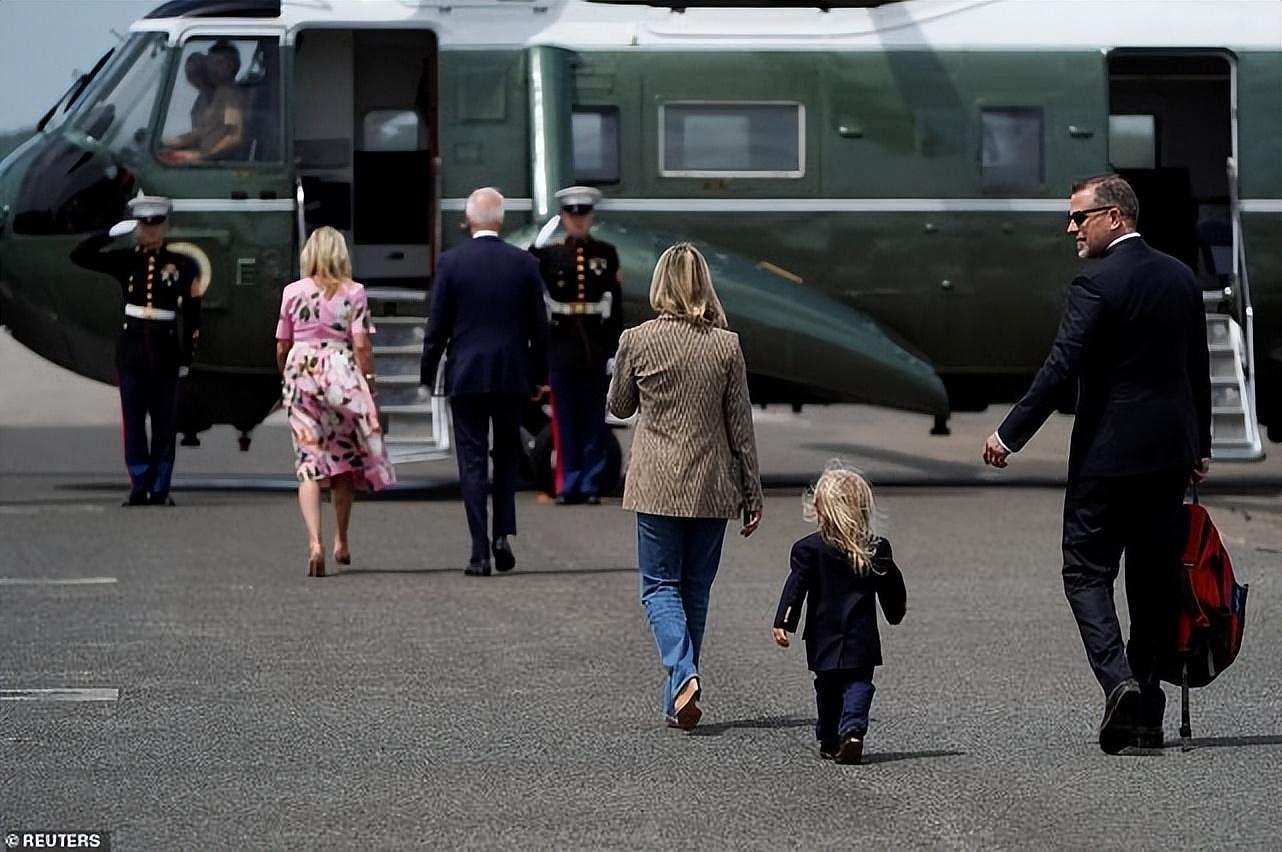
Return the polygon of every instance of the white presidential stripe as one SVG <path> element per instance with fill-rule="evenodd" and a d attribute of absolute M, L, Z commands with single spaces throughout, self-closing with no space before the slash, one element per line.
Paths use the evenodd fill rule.
<path fill-rule="evenodd" d="M 782 213 L 804 212 L 825 213 L 839 212 L 866 213 L 1009 212 L 1063 213 L 1067 211 L 1067 199 L 1051 198 L 836 198 L 810 197 L 775 198 L 604 198 L 599 206 L 604 210 L 665 213 L 682 212 Z M 293 199 L 190 199 L 173 199 L 174 212 L 291 212 L 296 208 Z M 1240 205 L 1243 213 L 1282 213 L 1282 199 L 1242 199 Z M 525 213 L 533 209 L 533 198 L 505 198 L 505 210 Z M 440 209 L 447 212 L 463 212 L 467 198 L 442 198 Z"/>
<path fill-rule="evenodd" d="M 218 198 L 175 198 L 171 200 L 174 213 L 195 212 L 257 213 L 278 212 L 293 212 L 296 206 L 294 199 L 240 199 Z"/>
<path fill-rule="evenodd" d="M 1241 211 L 1245 213 L 1282 213 L 1282 199 L 1240 199 L 1239 204 Z"/>
<path fill-rule="evenodd" d="M 524 212 L 533 210 L 533 198 L 519 198 L 505 197 L 504 202 L 504 211 L 519 211 Z M 463 212 L 465 208 L 466 198 L 442 198 L 439 209 L 449 212 Z"/>
<path fill-rule="evenodd" d="M 1018 212 L 1067 213 L 1068 199 L 1017 198 L 1013 199 L 966 198 L 830 198 L 812 197 L 790 198 L 651 198 L 604 198 L 599 205 L 602 210 L 668 213 L 684 212 L 767 213 L 805 213 L 850 212 L 861 213 Z M 509 210 L 531 210 L 530 199 L 509 199 L 505 203 Z M 462 210 L 466 199 L 442 199 L 441 209 L 450 211 Z"/>

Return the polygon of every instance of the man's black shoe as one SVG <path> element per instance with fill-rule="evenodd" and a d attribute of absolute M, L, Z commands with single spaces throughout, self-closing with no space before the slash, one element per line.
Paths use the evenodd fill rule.
<path fill-rule="evenodd" d="M 121 507 L 131 507 L 148 505 L 147 494 L 137 494 L 131 493 L 127 499 L 121 503 Z"/>
<path fill-rule="evenodd" d="M 486 577 L 491 575 L 491 565 L 489 560 L 474 560 L 469 562 L 467 566 L 464 570 L 465 575 Z"/>
<path fill-rule="evenodd" d="M 514 554 L 508 541 L 506 536 L 499 536 L 494 540 L 492 548 L 495 569 L 499 572 L 506 572 L 512 570 L 515 566 L 516 562 Z"/>
<path fill-rule="evenodd" d="M 1135 747 L 1143 749 L 1160 749 L 1164 748 L 1164 735 L 1161 727 L 1154 728 L 1141 726 L 1136 728 L 1134 741 L 1132 743 Z"/>
<path fill-rule="evenodd" d="M 584 502 L 588 505 L 600 505 L 601 501 L 599 496 L 594 494 L 590 494 L 584 498 Z"/>
<path fill-rule="evenodd" d="M 835 760 L 840 747 L 840 740 L 824 740 L 820 742 L 819 751 L 819 756 L 825 760 Z"/>
<path fill-rule="evenodd" d="M 148 499 L 148 505 L 173 507 L 177 505 L 171 496 L 165 495 L 161 495 L 151 494 Z"/>
<path fill-rule="evenodd" d="M 1140 708 L 1140 689 L 1135 679 L 1128 679 L 1117 685 L 1109 694 L 1106 700 L 1105 710 L 1099 731 L 1099 746 L 1106 754 L 1116 754 L 1134 743 L 1136 726 Z"/>
<path fill-rule="evenodd" d="M 583 503 L 584 499 L 581 495 L 573 494 L 564 494 L 562 495 L 558 495 L 555 500 L 556 505 L 562 506 L 569 505 L 577 505 Z"/>

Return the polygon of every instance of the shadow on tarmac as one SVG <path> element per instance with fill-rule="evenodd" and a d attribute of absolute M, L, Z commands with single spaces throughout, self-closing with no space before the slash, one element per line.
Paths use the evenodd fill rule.
<path fill-rule="evenodd" d="M 951 750 L 932 750 L 930 751 L 906 752 L 891 752 L 866 754 L 861 758 L 864 765 L 908 760 L 955 756 L 964 756 L 966 752 Z"/>

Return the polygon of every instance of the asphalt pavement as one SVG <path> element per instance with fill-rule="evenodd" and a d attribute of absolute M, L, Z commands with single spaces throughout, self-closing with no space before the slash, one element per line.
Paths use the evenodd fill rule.
<path fill-rule="evenodd" d="M 529 849 L 783 848 L 1102 849 L 1279 849 L 1282 793 L 1282 480 L 1275 458 L 1256 465 L 1217 465 L 1205 499 L 1227 538 L 1239 579 L 1251 585 L 1246 642 L 1235 666 L 1193 696 L 1193 745 L 1108 757 L 1094 743 L 1103 699 L 1088 669 L 1059 581 L 1059 514 L 1068 418 L 1056 417 L 1004 473 L 978 464 L 980 443 L 1002 411 L 955 416 L 952 437 L 929 437 L 929 419 L 854 406 L 759 412 L 756 428 L 768 491 L 762 529 L 748 540 L 729 532 L 712 604 L 704 657 L 705 721 L 690 735 L 664 728 L 657 706 L 661 674 L 638 598 L 633 517 L 613 500 L 600 507 L 552 507 L 528 492 L 518 496 L 517 571 L 483 580 L 462 575 L 468 539 L 449 461 L 402 470 L 413 489 L 356 504 L 350 569 L 321 580 L 307 579 L 303 528 L 292 495 L 275 485 L 290 478 L 288 437 L 277 416 L 257 430 L 253 449 L 240 454 L 230 428 L 207 432 L 201 448 L 180 453 L 176 509 L 125 509 L 114 390 L 66 375 L 0 338 L 0 831 L 111 831 L 112 849 L 512 848 Z M 769 638 L 791 542 L 810 531 L 800 515 L 799 486 L 835 454 L 861 464 L 876 486 L 880 519 L 906 577 L 910 607 L 903 625 L 882 628 L 886 665 L 879 670 L 864 766 L 839 768 L 815 755 L 813 694 L 800 643 L 782 651 Z M 1178 728 L 1177 691 L 1168 687 L 1167 738 Z"/>

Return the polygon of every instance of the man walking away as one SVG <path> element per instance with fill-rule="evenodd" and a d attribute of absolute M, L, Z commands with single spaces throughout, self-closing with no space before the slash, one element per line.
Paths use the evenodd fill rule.
<path fill-rule="evenodd" d="M 476 190 L 467 199 L 465 213 L 471 239 L 441 254 L 432 288 L 420 377 L 421 384 L 432 387 L 442 355 L 446 355 L 445 392 L 450 398 L 460 482 L 472 544 L 466 575 L 490 576 L 492 553 L 497 571 L 509 571 L 515 566 L 515 558 L 507 537 L 516 533 L 515 492 L 520 444 L 520 412 L 526 399 L 539 397 L 545 392 L 547 319 L 537 261 L 529 254 L 500 240 L 498 233 L 503 220 L 503 195 L 489 187 Z M 493 540 L 486 536 L 487 452 L 491 427 L 493 431 Z"/>
<path fill-rule="evenodd" d="M 982 454 L 986 463 L 1000 468 L 1032 438 L 1073 382 L 1077 382 L 1077 409 L 1071 440 L 1063 522 L 1064 589 L 1082 636 L 1087 658 L 1107 698 L 1098 738 L 1102 750 L 1112 755 L 1129 746 L 1161 747 L 1165 700 L 1155 668 L 1157 652 L 1173 639 L 1178 580 L 1182 498 L 1190 476 L 1199 481 L 1210 469 L 1210 384 L 1205 319 L 1200 290 L 1190 270 L 1181 262 L 1148 246 L 1135 230 L 1139 206 L 1130 185 L 1116 174 L 1083 180 L 1072 188 L 1067 231 L 1075 237 L 1079 257 L 1092 260 L 1071 283 L 1061 322 L 1050 353 L 1027 392 L 987 441 Z M 1124 648 L 1114 602 L 1114 586 L 1122 553 L 1126 553 L 1126 585 L 1132 635 Z"/>

